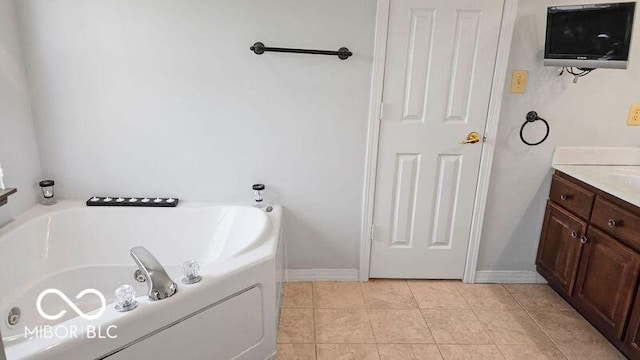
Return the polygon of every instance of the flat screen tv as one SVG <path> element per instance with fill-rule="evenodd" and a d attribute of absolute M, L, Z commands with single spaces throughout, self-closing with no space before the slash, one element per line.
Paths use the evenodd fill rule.
<path fill-rule="evenodd" d="M 626 69 L 628 64 L 636 3 L 631 1 L 624 3 L 612 3 L 588 5 L 553 6 L 548 8 L 544 64 L 548 66 L 575 67 L 586 68 L 611 68 Z"/>

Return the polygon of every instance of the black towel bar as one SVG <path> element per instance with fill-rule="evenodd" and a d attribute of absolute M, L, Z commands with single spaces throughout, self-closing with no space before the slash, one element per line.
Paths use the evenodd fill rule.
<path fill-rule="evenodd" d="M 345 60 L 354 54 L 345 47 L 340 48 L 338 51 L 318 50 L 305 49 L 287 48 L 271 47 L 267 47 L 261 42 L 257 42 L 249 49 L 255 53 L 255 54 L 260 55 L 266 52 L 274 52 L 297 53 L 309 54 L 322 55 L 327 55 L 338 56 L 341 60 Z"/>

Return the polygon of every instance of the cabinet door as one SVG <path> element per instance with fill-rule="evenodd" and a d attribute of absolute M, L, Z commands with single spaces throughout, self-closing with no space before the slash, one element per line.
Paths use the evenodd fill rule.
<path fill-rule="evenodd" d="M 536 262 L 538 272 L 542 275 L 559 291 L 570 296 L 573 291 L 582 249 L 582 245 L 579 239 L 586 232 L 587 224 L 576 216 L 565 210 L 550 200 L 547 206 Z"/>
<path fill-rule="evenodd" d="M 633 307 L 631 316 L 625 337 L 625 345 L 626 355 L 634 359 L 640 359 L 640 288 L 636 294 L 636 298 Z"/>
<path fill-rule="evenodd" d="M 583 311 L 583 315 L 588 319 L 604 334 L 621 340 L 632 302 L 640 269 L 640 255 L 618 241 L 593 227 L 590 227 L 586 237 L 581 240 L 585 243 L 574 295 Z"/>

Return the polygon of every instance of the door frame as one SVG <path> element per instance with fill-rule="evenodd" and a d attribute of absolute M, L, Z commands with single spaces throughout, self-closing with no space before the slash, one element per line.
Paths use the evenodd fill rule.
<path fill-rule="evenodd" d="M 467 283 L 475 283 L 477 266 L 490 178 L 495 148 L 495 143 L 508 70 L 510 52 L 518 5 L 518 0 L 504 0 L 504 5 L 496 58 L 484 135 L 479 172 L 473 211 L 470 235 L 465 265 L 464 275 L 462 280 Z M 374 230 L 373 218 L 381 118 L 384 75 L 388 26 L 391 0 L 377 0 L 377 8 L 372 79 L 372 86 L 370 102 L 367 147 L 366 154 L 364 194 L 363 203 L 359 273 L 359 281 L 369 281 L 371 255 L 371 248 Z"/>

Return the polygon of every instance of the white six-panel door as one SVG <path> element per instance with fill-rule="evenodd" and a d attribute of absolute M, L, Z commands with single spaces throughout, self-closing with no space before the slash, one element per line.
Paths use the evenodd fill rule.
<path fill-rule="evenodd" d="M 396 278 L 459 279 L 463 276 L 481 155 L 482 143 L 460 144 L 472 132 L 483 133 L 486 121 L 501 22 L 503 0 L 391 0 L 390 7 L 377 173 L 374 212 L 374 237 L 372 245 L 370 274 L 372 278 Z"/>

